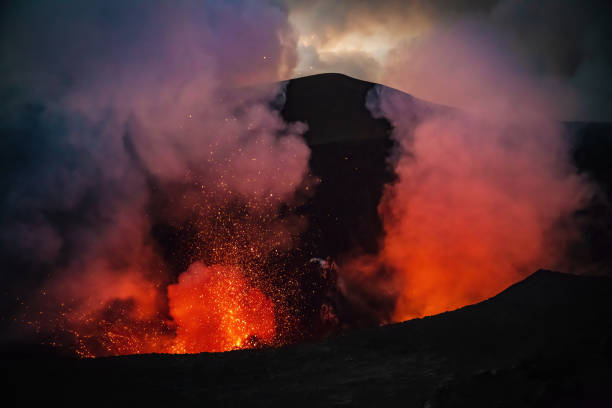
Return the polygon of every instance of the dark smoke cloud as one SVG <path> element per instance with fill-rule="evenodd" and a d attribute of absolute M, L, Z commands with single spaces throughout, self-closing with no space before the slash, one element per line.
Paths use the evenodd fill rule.
<path fill-rule="evenodd" d="M 217 202 L 230 195 L 260 215 L 273 219 L 280 204 L 290 202 L 306 172 L 309 150 L 299 136 L 304 130 L 303 125 L 286 125 L 270 105 L 282 90 L 278 85 L 249 88 L 245 85 L 269 83 L 286 77 L 295 64 L 295 43 L 283 9 L 251 0 L 226 2 L 206 1 L 121 1 L 18 2 L 4 9 L 0 44 L 2 112 L 0 118 L 1 183 L 4 193 L 0 200 L 3 303 L 2 316 L 5 324 L 15 304 L 27 303 L 34 287 L 57 304 L 66 301 L 88 311 L 114 299 L 134 301 L 136 317 L 149 317 L 163 309 L 164 286 L 170 279 L 152 236 L 151 193 L 170 196 L 169 219 L 176 220 L 200 204 L 208 215 Z"/>
<path fill-rule="evenodd" d="M 452 1 L 448 0 L 428 1 L 413 0 L 407 1 L 392 0 L 372 1 L 316 1 L 286 0 L 293 20 L 300 32 L 300 38 L 310 39 L 317 49 L 327 49 L 357 34 L 357 40 L 350 43 L 350 47 L 363 47 L 364 39 L 377 38 L 378 47 L 402 47 L 432 30 L 437 31 L 459 24 L 467 20 L 478 26 L 484 36 L 492 36 L 500 39 L 500 51 L 520 61 L 539 82 L 562 84 L 576 100 L 576 107 L 559 112 L 558 116 L 563 119 L 601 120 L 608 121 L 612 116 L 612 87 L 608 78 L 612 70 L 612 52 L 609 43 L 612 33 L 609 23 L 612 13 L 612 5 L 605 0 L 573 1 L 484 0 L 480 1 Z M 341 59 L 344 63 L 337 68 L 348 74 L 360 75 L 364 73 L 363 58 L 354 59 L 351 65 L 347 63 L 348 56 L 343 49 L 336 49 L 334 58 Z M 303 57 L 311 64 L 326 60 L 321 56 L 313 59 L 312 55 Z M 360 78 L 375 81 L 385 79 L 376 75 Z M 401 89 L 426 99 L 408 87 Z"/>

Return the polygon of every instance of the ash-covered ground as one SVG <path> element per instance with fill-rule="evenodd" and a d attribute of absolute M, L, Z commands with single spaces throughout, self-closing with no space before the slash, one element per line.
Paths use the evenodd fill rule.
<path fill-rule="evenodd" d="M 298 344 L 282 348 L 193 355 L 147 355 L 79 360 L 40 355 L 5 355 L 4 370 L 9 375 L 3 382 L 17 407 L 37 404 L 80 406 L 92 405 L 185 406 L 334 406 L 473 407 L 608 407 L 612 401 L 612 279 L 605 277 L 584 277 L 541 270 L 487 301 L 440 315 L 388 326 L 351 332 L 319 342 Z"/>

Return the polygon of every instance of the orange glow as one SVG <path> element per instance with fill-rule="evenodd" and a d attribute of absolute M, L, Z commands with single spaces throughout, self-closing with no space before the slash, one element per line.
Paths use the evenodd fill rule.
<path fill-rule="evenodd" d="M 175 353 L 191 353 L 203 351 L 213 352 L 252 347 L 253 345 L 272 342 L 275 332 L 274 303 L 259 290 L 251 287 L 237 268 L 218 266 L 207 267 L 200 263 L 195 263 L 179 277 L 179 283 L 168 287 L 170 313 L 177 325 L 176 339 L 171 351 Z"/>
<path fill-rule="evenodd" d="M 168 286 L 169 316 L 154 310 L 149 310 L 143 315 L 143 307 L 151 307 L 151 287 L 149 282 L 133 280 L 128 286 L 120 280 L 116 289 L 125 297 L 108 300 L 97 307 L 82 305 L 75 309 L 67 308 L 57 320 L 62 334 L 73 338 L 75 352 L 82 357 L 155 353 L 184 353 L 217 352 L 256 347 L 272 343 L 276 335 L 275 312 L 274 303 L 259 290 L 251 286 L 238 268 L 217 265 L 208 267 L 200 263 L 195 263 L 180 276 L 178 283 Z M 59 340 L 51 344 L 58 347 L 63 347 Z"/>
<path fill-rule="evenodd" d="M 519 128 L 495 126 L 468 118 L 442 116 L 428 120 L 411 133 L 402 131 L 410 127 L 397 122 L 395 131 L 404 151 L 412 153 L 401 156 L 396 164 L 397 182 L 386 187 L 379 209 L 385 232 L 378 255 L 352 258 L 342 268 L 345 278 L 395 299 L 395 306 L 390 320 L 399 321 L 441 313 L 485 300 L 540 268 L 554 268 L 572 231 L 555 229 L 558 218 L 575 210 L 587 192 L 580 179 L 565 169 L 557 157 L 562 157 L 554 125 L 540 125 L 538 137 L 516 139 L 515 135 L 535 133 L 531 127 Z M 553 230 L 554 243 L 550 237 Z"/>
<path fill-rule="evenodd" d="M 285 315 L 282 301 L 286 295 L 282 288 L 274 287 L 268 278 L 281 272 L 265 267 L 268 257 L 290 246 L 293 232 L 274 216 L 276 195 L 269 192 L 263 200 L 242 205 L 233 202 L 229 192 L 224 191 L 221 198 L 214 197 L 214 191 L 182 195 L 179 210 L 170 211 L 169 224 L 190 224 L 198 233 L 190 237 L 191 265 L 179 275 L 177 284 L 169 284 L 172 279 L 158 255 L 148 244 L 122 247 L 110 258 L 98 256 L 78 263 L 48 285 L 48 294 L 41 302 L 42 314 L 23 319 L 38 332 L 52 332 L 50 344 L 59 349 L 72 351 L 82 357 L 156 353 L 185 353 L 216 352 L 247 348 L 254 348 L 282 342 L 277 335 L 276 318 Z M 136 225 L 135 219 L 126 219 L 122 226 Z"/>

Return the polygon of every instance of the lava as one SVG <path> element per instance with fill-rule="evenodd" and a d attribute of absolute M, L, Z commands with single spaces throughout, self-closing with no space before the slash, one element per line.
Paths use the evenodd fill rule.
<path fill-rule="evenodd" d="M 218 265 L 207 267 L 200 263 L 195 263 L 179 277 L 179 283 L 168 286 L 168 292 L 170 312 L 177 326 L 175 341 L 171 348 L 174 353 L 192 353 L 205 350 L 215 352 L 250 347 L 259 344 L 271 343 L 275 335 L 274 303 L 259 290 L 250 286 L 244 277 L 236 267 L 225 267 Z"/>
<path fill-rule="evenodd" d="M 83 305 L 75 309 L 69 307 L 55 320 L 57 339 L 50 343 L 57 348 L 68 347 L 81 357 L 90 357 L 152 353 L 173 353 L 221 352 L 237 349 L 259 347 L 273 343 L 276 333 L 275 306 L 272 300 L 250 284 L 238 267 L 215 265 L 208 267 L 201 263 L 195 263 L 180 276 L 178 282 L 167 287 L 169 313 L 165 314 L 158 310 L 149 310 L 143 315 L 143 307 L 147 306 L 147 302 L 143 303 L 141 295 L 151 289 L 150 283 L 143 281 L 129 285 L 130 294 L 123 299 L 117 298 L 108 301 L 97 308 Z"/>

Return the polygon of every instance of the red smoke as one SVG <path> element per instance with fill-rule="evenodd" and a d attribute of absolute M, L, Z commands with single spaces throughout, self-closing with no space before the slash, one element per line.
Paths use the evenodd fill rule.
<path fill-rule="evenodd" d="M 503 45 L 492 42 L 493 33 L 468 25 L 432 32 L 395 51 L 388 64 L 386 81 L 400 85 L 402 89 L 431 100 L 449 102 L 463 110 L 421 105 L 401 93 L 385 88 L 371 95 L 370 106 L 373 112 L 389 119 L 394 128 L 392 137 L 400 144 L 393 164 L 399 180 L 387 187 L 379 209 L 384 225 L 385 234 L 378 255 L 349 260 L 342 269 L 344 278 L 397 299 L 392 319 L 398 321 L 443 312 L 486 299 L 539 268 L 559 266 L 564 245 L 573 232 L 558 228 L 558 222 L 579 208 L 588 193 L 588 188 L 569 165 L 568 146 L 553 116 L 556 111 L 556 100 L 503 53 Z"/>
<path fill-rule="evenodd" d="M 554 266 L 555 255 L 546 236 L 559 218 L 578 208 L 583 191 L 578 179 L 550 160 L 552 146 L 545 141 L 549 131 L 553 141 L 554 127 L 537 127 L 539 142 L 515 139 L 516 132 L 528 132 L 536 129 L 504 129 L 497 126 L 488 126 L 466 119 L 442 117 L 427 121 L 415 130 L 413 143 L 403 142 L 414 156 L 402 156 L 397 165 L 398 183 L 388 188 L 380 208 L 385 226 L 385 235 L 381 257 L 385 265 L 397 271 L 396 282 L 399 292 L 395 315 L 396 320 L 438 313 L 482 300 L 495 294 L 538 268 Z"/>

